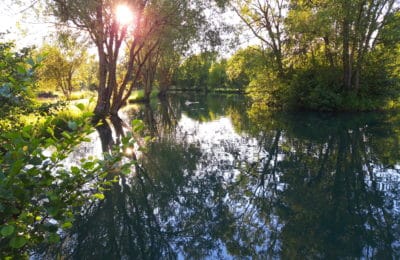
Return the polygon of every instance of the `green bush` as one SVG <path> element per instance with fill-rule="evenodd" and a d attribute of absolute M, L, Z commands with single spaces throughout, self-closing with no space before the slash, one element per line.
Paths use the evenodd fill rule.
<path fill-rule="evenodd" d="M 90 114 L 75 120 L 67 122 L 67 129 L 61 131 L 54 125 L 53 117 L 49 116 L 42 124 L 19 124 L 9 131 L 2 131 L 0 135 L 0 216 L 0 258 L 25 255 L 29 248 L 40 243 L 51 243 L 58 242 L 60 238 L 57 232 L 59 228 L 67 229 L 72 226 L 74 210 L 88 200 L 98 198 L 101 187 L 106 182 L 96 182 L 104 179 L 106 173 L 101 162 L 95 159 L 88 159 L 82 160 L 79 166 L 64 165 L 64 160 L 77 144 L 85 141 L 89 141 L 86 137 L 93 129 L 90 124 Z M 83 186 L 90 183 L 91 188 L 83 190 Z M 46 125 L 46 137 L 41 133 Z"/>
<path fill-rule="evenodd" d="M 34 76 L 35 70 L 39 63 L 30 57 L 30 49 L 26 48 L 16 52 L 13 51 L 14 45 L 12 42 L 6 42 L 4 43 L 0 43 L 0 103 L 10 105 L 8 106 L 23 105 L 27 105 L 30 101 L 35 83 Z"/>

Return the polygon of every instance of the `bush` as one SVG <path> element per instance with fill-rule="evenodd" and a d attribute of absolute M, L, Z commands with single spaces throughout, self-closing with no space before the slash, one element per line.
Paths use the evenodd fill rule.
<path fill-rule="evenodd" d="M 59 228 L 67 229 L 72 225 L 75 209 L 90 200 L 97 199 L 102 196 L 99 192 L 108 182 L 105 178 L 109 169 L 106 162 L 90 158 L 84 159 L 76 166 L 66 165 L 64 160 L 73 150 L 75 146 L 85 141 L 91 141 L 85 137 L 94 130 L 91 124 L 92 117 L 91 108 L 79 104 L 75 106 L 69 105 L 68 107 L 63 103 L 55 103 L 51 104 L 43 104 L 39 107 L 25 108 L 12 107 L 7 111 L 3 111 L 3 118 L 0 123 L 0 258 L 25 255 L 28 249 L 42 243 L 53 243 L 59 240 Z"/>
<path fill-rule="evenodd" d="M 39 63 L 30 57 L 30 49 L 26 48 L 16 52 L 13 51 L 14 45 L 11 41 L 5 43 L 0 43 L 0 102 L 10 106 L 21 105 L 25 106 L 30 103 L 32 95 L 32 91 L 35 85 L 34 74 Z"/>

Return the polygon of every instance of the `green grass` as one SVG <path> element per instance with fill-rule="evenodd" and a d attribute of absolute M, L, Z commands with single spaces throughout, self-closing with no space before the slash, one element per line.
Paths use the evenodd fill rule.
<path fill-rule="evenodd" d="M 73 100 L 88 99 L 96 97 L 97 95 L 96 93 L 91 91 L 85 90 L 81 91 L 76 91 L 72 92 L 69 100 Z"/>
<path fill-rule="evenodd" d="M 78 121 L 83 118 L 87 118 L 93 115 L 92 111 L 94 110 L 95 102 L 86 101 L 82 102 L 76 102 L 52 107 L 45 112 L 39 107 L 30 111 L 30 112 L 16 110 L 16 111 L 6 114 L 0 121 L 0 131 L 9 131 L 22 128 L 28 126 L 32 126 L 36 136 L 48 136 L 47 128 L 50 126 L 54 129 L 55 134 L 60 133 L 63 131 L 70 131 L 71 122 Z"/>
<path fill-rule="evenodd" d="M 71 94 L 69 99 L 70 101 L 75 100 L 88 99 L 95 98 L 97 95 L 97 93 L 92 91 L 86 90 L 83 90 L 79 91 L 73 91 Z M 67 100 L 65 96 L 62 92 L 58 91 L 49 91 L 53 94 L 57 96 L 58 97 L 44 98 L 36 98 L 36 100 L 40 103 L 47 102 L 51 102 L 53 103 L 61 100 L 63 101 Z"/>

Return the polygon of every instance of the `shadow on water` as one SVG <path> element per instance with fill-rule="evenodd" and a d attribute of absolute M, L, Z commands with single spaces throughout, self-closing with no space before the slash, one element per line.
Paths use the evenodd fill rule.
<path fill-rule="evenodd" d="M 293 259 L 300 258 L 368 258 L 389 259 L 400 256 L 400 191 L 399 116 L 387 114 L 337 115 L 268 113 L 258 107 L 252 106 L 242 97 L 201 96 L 197 97 L 172 97 L 152 106 L 147 105 L 125 111 L 128 118 L 141 118 L 146 124 L 146 135 L 154 136 L 131 176 L 120 175 L 120 181 L 106 191 L 104 200 L 87 207 L 83 213 L 77 216 L 74 227 L 66 233 L 62 243 L 44 252 L 42 256 L 50 258 L 58 254 L 73 259 L 143 259 L 206 258 L 219 259 L 248 257 Z M 104 151 L 108 151 L 126 131 L 123 120 L 116 118 L 97 127 Z"/>

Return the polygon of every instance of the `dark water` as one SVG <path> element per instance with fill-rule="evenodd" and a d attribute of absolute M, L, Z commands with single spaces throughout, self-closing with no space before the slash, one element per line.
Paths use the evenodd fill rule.
<path fill-rule="evenodd" d="M 41 256 L 51 258 L 56 255 L 74 259 L 247 259 L 360 258 L 392 259 L 400 257 L 400 116 L 380 113 L 376 114 L 336 115 L 301 113 L 294 114 L 266 113 L 262 107 L 252 106 L 241 96 L 198 96 L 194 95 L 183 97 L 172 96 L 166 101 L 138 108 L 127 109 L 122 116 L 123 120 L 139 118 L 145 122 L 147 135 L 154 137 L 154 141 L 147 147 L 134 174 L 127 176 L 121 175 L 119 181 L 105 193 L 106 199 L 97 204 L 89 205 L 77 219 L 72 230 L 65 234 L 62 244 L 46 250 Z M 123 134 L 122 121 L 115 120 L 99 130 L 102 142 L 82 146 L 75 156 L 106 151 L 115 141 L 115 134 Z"/>

